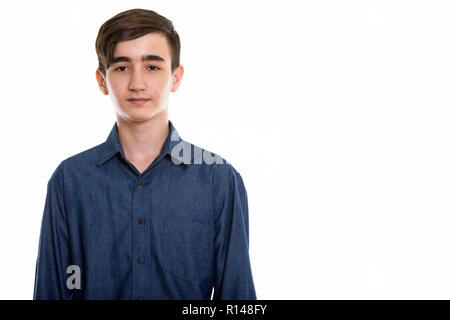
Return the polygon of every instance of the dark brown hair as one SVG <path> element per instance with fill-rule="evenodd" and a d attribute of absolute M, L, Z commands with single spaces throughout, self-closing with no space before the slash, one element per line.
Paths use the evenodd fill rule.
<path fill-rule="evenodd" d="M 100 27 L 95 44 L 99 63 L 99 69 L 104 76 L 112 61 L 116 42 L 136 39 L 149 33 L 154 32 L 163 34 L 167 40 L 169 45 L 171 57 L 171 73 L 180 65 L 180 41 L 179 36 L 173 26 L 172 22 L 166 18 L 151 10 L 141 9 L 132 9 L 120 13 L 111 18 Z"/>

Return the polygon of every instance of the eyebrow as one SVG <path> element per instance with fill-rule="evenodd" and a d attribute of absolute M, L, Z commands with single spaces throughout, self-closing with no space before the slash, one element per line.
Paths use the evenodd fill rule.
<path fill-rule="evenodd" d="M 141 60 L 142 62 L 147 61 L 160 61 L 165 62 L 164 58 L 161 57 L 157 55 L 144 55 L 146 56 L 142 56 Z M 128 57 L 124 56 L 120 56 L 118 57 L 113 57 L 112 64 L 113 62 L 113 64 L 117 62 L 124 61 L 130 62 L 132 60 Z"/>

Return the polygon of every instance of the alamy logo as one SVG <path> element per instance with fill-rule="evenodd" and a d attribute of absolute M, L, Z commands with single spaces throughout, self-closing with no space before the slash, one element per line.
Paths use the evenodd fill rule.
<path fill-rule="evenodd" d="M 81 271 L 79 266 L 77 265 L 71 265 L 67 267 L 66 273 L 71 274 L 68 278 L 66 282 L 68 289 L 81 289 Z"/>
<path fill-rule="evenodd" d="M 202 149 L 198 147 L 180 139 L 178 132 L 174 130 L 171 135 L 171 141 L 180 141 L 172 148 L 171 155 L 171 159 L 174 164 L 178 165 L 182 162 L 186 164 L 191 164 L 192 154 L 191 155 L 193 145 L 194 159 L 194 164 L 200 164 L 204 163 L 209 164 L 223 164 L 227 162 L 218 155 L 216 155 L 208 151 Z M 179 160 L 181 157 L 182 161 Z"/>

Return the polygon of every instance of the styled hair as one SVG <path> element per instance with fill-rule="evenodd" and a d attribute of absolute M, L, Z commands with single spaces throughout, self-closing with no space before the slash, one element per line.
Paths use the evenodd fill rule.
<path fill-rule="evenodd" d="M 112 63 L 115 47 L 117 42 L 122 41 L 132 40 L 153 32 L 160 33 L 167 39 L 169 46 L 171 58 L 171 73 L 180 65 L 180 41 L 179 36 L 174 27 L 171 21 L 152 10 L 140 9 L 132 9 L 120 13 L 111 18 L 100 27 L 95 44 L 99 63 L 99 69 L 105 77 L 106 71 Z"/>

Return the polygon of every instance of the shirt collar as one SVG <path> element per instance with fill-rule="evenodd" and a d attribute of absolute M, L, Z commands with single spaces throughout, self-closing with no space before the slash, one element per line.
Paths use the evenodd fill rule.
<path fill-rule="evenodd" d="M 104 147 L 98 162 L 98 165 L 101 166 L 111 158 L 118 153 L 125 159 L 124 151 L 123 150 L 122 145 L 119 139 L 118 132 L 117 121 L 115 123 L 105 143 L 104 142 Z M 161 149 L 161 154 L 164 156 L 169 155 L 176 159 L 175 161 L 181 163 L 185 163 L 183 156 L 180 156 L 178 152 L 172 152 L 174 147 L 181 142 L 185 143 L 181 138 L 178 133 L 172 122 L 168 120 L 169 129 L 169 133 Z"/>

